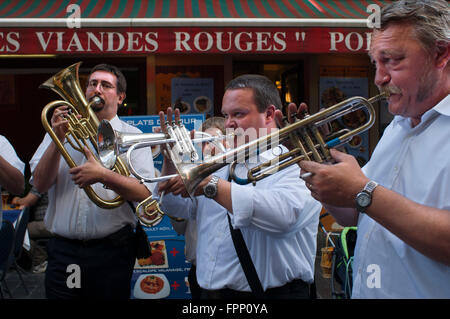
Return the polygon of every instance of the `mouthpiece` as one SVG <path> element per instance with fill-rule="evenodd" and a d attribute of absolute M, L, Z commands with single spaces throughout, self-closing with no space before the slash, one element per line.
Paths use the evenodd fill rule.
<path fill-rule="evenodd" d="M 93 104 L 99 104 L 101 101 L 101 99 L 97 96 L 95 96 L 92 100 Z"/>

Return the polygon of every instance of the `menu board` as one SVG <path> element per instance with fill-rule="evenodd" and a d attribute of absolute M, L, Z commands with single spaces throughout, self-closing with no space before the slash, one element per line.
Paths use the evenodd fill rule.
<path fill-rule="evenodd" d="M 190 299 L 191 296 L 187 279 L 188 273 L 191 267 L 190 263 L 186 261 L 184 252 L 185 240 L 184 236 L 177 234 L 173 228 L 169 216 L 165 216 L 159 223 L 152 227 L 143 227 L 148 237 L 152 256 L 146 259 L 136 260 L 135 266 L 132 277 L 131 290 L 131 299 Z M 138 127 L 144 133 L 151 133 L 156 131 L 155 129 L 160 127 L 159 116 L 154 115 L 152 116 L 129 116 L 121 117 L 122 120 L 131 125 Z M 189 114 L 185 115 L 181 115 L 181 119 L 188 130 L 199 130 L 202 123 L 205 119 L 205 114 Z M 152 149 L 155 172 L 159 175 L 162 167 L 163 157 L 158 146 Z"/>
<path fill-rule="evenodd" d="M 210 78 L 173 78 L 171 81 L 172 94 L 171 101 L 172 108 L 179 108 L 181 113 L 189 114 L 207 114 L 213 117 L 214 111 L 214 79 Z"/>
<path fill-rule="evenodd" d="M 364 77 L 333 77 L 321 76 L 320 81 L 320 94 L 321 108 L 326 108 L 354 96 L 368 97 L 368 79 Z M 367 131 L 353 137 L 353 138 L 345 147 L 346 152 L 354 156 L 361 167 L 369 160 L 369 133 Z M 362 109 L 344 116 L 331 122 L 331 128 L 333 133 L 345 128 L 352 130 L 358 127 L 362 124 L 366 122 L 369 115 L 366 110 Z"/>

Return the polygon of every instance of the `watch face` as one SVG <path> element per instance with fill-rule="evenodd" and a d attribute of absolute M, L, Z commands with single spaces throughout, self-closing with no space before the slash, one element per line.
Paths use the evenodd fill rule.
<path fill-rule="evenodd" d="M 206 196 L 210 196 L 214 195 L 215 189 L 215 187 L 211 185 L 208 185 L 206 186 L 204 191 Z"/>
<path fill-rule="evenodd" d="M 366 207 L 370 205 L 371 199 L 370 195 L 366 193 L 363 192 L 358 195 L 357 200 L 358 204 L 362 207 Z"/>

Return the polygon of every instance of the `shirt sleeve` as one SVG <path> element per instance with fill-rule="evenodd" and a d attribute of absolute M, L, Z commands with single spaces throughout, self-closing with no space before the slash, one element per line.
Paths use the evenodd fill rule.
<path fill-rule="evenodd" d="M 315 200 L 311 196 L 309 191 L 306 187 L 304 181 L 299 178 L 299 167 L 295 165 L 262 180 L 264 184 L 261 181 L 256 183 L 256 186 L 250 185 L 240 185 L 233 183 L 231 189 L 233 214 L 231 214 L 233 226 L 237 228 L 247 227 L 251 225 L 266 231 L 278 233 L 294 232 L 310 224 L 311 220 L 318 217 L 322 206 Z"/>
<path fill-rule="evenodd" d="M 13 147 L 5 137 L 0 135 L 0 155 L 11 165 L 17 169 L 24 175 L 24 171 L 25 165 L 20 159 L 15 151 Z"/>
<path fill-rule="evenodd" d="M 174 195 L 171 193 L 164 195 L 161 203 L 160 204 L 160 209 L 165 213 L 172 217 L 176 217 L 186 219 L 196 219 L 197 199 L 192 200 L 188 197 L 189 198 L 184 198 L 179 195 Z M 160 197 L 158 194 L 158 185 L 155 188 L 154 198 L 160 202 Z"/>

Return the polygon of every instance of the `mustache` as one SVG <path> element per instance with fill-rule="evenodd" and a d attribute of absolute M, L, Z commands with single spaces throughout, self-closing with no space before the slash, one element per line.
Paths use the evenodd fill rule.
<path fill-rule="evenodd" d="M 385 85 L 387 86 L 378 87 L 378 88 L 381 93 L 386 93 L 388 97 L 389 96 L 392 94 L 400 94 L 401 92 L 401 90 L 397 87 L 394 85 Z"/>

